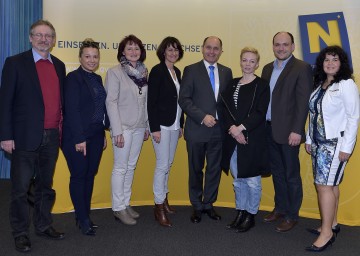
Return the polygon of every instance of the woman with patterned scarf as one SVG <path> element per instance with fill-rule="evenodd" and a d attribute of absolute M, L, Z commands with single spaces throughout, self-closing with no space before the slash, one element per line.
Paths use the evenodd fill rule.
<path fill-rule="evenodd" d="M 107 92 L 106 105 L 110 122 L 110 128 L 112 140 L 114 156 L 114 162 L 111 181 L 112 187 L 112 207 L 115 220 L 119 220 L 123 223 L 129 225 L 135 225 L 139 214 L 130 205 L 131 190 L 135 167 L 142 147 L 143 141 L 148 139 L 149 135 L 148 126 L 147 107 L 147 93 L 148 89 L 147 82 L 148 71 L 143 62 L 146 57 L 146 52 L 140 39 L 133 35 L 128 35 L 119 43 L 117 58 L 120 64 L 108 70 L 106 77 L 105 88 Z"/>

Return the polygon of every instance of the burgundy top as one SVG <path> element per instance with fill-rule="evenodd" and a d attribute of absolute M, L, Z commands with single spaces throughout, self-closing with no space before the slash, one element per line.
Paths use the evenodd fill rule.
<path fill-rule="evenodd" d="M 49 60 L 41 59 L 36 62 L 36 66 L 37 72 L 39 79 L 42 92 L 45 110 L 44 125 L 44 129 L 59 128 L 59 124 L 61 116 L 61 112 L 60 89 L 59 80 L 54 66 Z"/>

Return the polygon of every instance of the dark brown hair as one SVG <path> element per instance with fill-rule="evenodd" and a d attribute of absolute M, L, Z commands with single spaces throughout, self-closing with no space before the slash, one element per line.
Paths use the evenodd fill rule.
<path fill-rule="evenodd" d="M 139 61 L 143 62 L 146 58 L 146 53 L 145 49 L 141 40 L 134 35 L 130 34 L 132 35 L 125 36 L 124 38 L 120 43 L 118 49 L 117 60 L 120 62 L 121 57 L 123 56 L 123 52 L 125 48 L 128 43 L 133 44 L 135 44 L 139 46 L 141 53 L 139 60 Z"/>
<path fill-rule="evenodd" d="M 164 55 L 167 48 L 167 47 L 171 46 L 179 51 L 179 56 L 178 61 L 182 59 L 184 52 L 181 45 L 180 41 L 176 38 L 170 36 L 163 39 L 158 48 L 156 53 L 160 61 L 163 62 L 165 61 L 165 57 Z"/>

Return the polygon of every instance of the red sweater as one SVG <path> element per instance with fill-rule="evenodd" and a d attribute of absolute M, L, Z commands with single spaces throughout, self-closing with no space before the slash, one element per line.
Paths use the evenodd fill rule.
<path fill-rule="evenodd" d="M 39 80 L 42 92 L 45 110 L 44 125 L 44 129 L 59 128 L 59 124 L 61 116 L 60 90 L 59 80 L 54 66 L 49 60 L 42 59 L 36 62 L 36 67 Z"/>

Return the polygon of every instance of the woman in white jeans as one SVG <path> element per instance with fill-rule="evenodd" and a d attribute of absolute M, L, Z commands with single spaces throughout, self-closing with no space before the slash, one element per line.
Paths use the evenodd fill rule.
<path fill-rule="evenodd" d="M 139 215 L 130 205 L 131 190 L 135 167 L 142 147 L 143 141 L 148 139 L 149 135 L 147 120 L 147 113 L 146 106 L 148 85 L 147 87 L 147 69 L 143 63 L 146 57 L 146 52 L 140 39 L 133 35 L 129 35 L 122 40 L 119 45 L 117 58 L 120 64 L 108 70 L 106 77 L 105 88 L 107 92 L 106 105 L 110 122 L 110 127 L 113 145 L 114 159 L 114 163 L 111 182 L 112 188 L 112 208 L 115 219 L 120 221 L 128 225 L 135 225 Z"/>
<path fill-rule="evenodd" d="M 149 86 L 147 107 L 148 109 L 149 122 L 152 140 L 156 156 L 156 167 L 154 175 L 153 189 L 155 205 L 154 211 L 155 219 L 163 226 L 172 226 L 166 214 L 169 213 L 175 213 L 175 210 L 169 206 L 167 197 L 168 189 L 168 182 L 170 169 L 173 162 L 178 140 L 182 136 L 182 132 L 184 117 L 182 112 L 178 104 L 178 96 L 180 87 L 181 77 L 180 70 L 173 65 L 183 57 L 183 50 L 178 39 L 171 37 L 166 37 L 161 43 L 157 50 L 157 55 L 161 62 L 153 67 L 149 76 Z"/>

